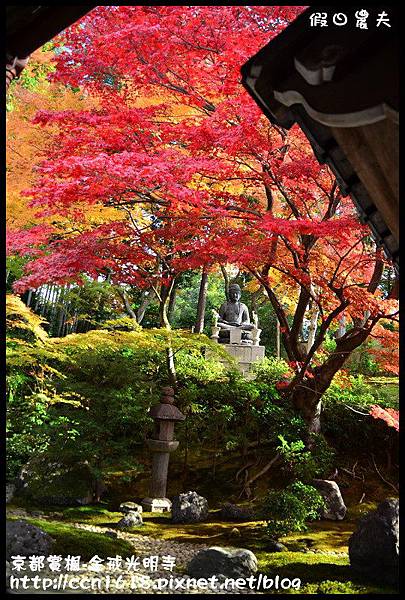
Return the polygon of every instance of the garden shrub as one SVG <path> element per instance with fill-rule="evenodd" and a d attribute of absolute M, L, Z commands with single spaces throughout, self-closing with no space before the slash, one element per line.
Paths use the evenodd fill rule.
<path fill-rule="evenodd" d="M 141 472 L 144 441 L 153 424 L 147 413 L 151 405 L 159 401 L 161 387 L 167 383 L 166 348 L 171 344 L 175 355 L 178 383 L 177 405 L 187 416 L 187 421 L 178 425 L 176 435 L 183 448 L 243 452 L 249 443 L 256 441 L 276 447 L 281 432 L 289 443 L 305 436 L 306 425 L 290 403 L 281 398 L 273 385 L 288 368 L 283 360 L 269 359 L 256 366 L 258 377 L 255 381 L 247 381 L 231 364 L 225 365 L 216 359 L 225 352 L 221 346 L 213 343 L 204 336 L 178 330 L 143 329 L 138 326 L 127 332 L 127 319 L 103 323 L 110 329 L 92 330 L 84 334 L 72 334 L 63 338 L 48 338 L 42 347 L 14 351 L 9 364 L 9 477 L 14 476 L 33 452 L 60 456 L 70 463 L 77 457 L 88 461 L 95 478 L 107 477 L 110 470 L 122 464 L 122 481 Z"/>
<path fill-rule="evenodd" d="M 318 519 L 324 506 L 324 501 L 321 495 L 313 486 L 307 485 L 300 481 L 296 481 L 288 486 L 283 490 L 273 490 L 268 493 L 264 501 L 262 514 L 266 522 L 266 533 L 271 540 L 276 540 L 283 536 L 293 532 L 299 532 L 308 530 L 305 521 Z"/>
<path fill-rule="evenodd" d="M 32 454 L 45 453 L 72 461 L 78 458 L 88 461 L 95 477 L 107 477 L 112 470 L 122 472 L 122 481 L 132 481 L 143 469 L 144 441 L 153 425 L 147 410 L 159 400 L 161 387 L 167 384 L 166 349 L 171 345 L 175 358 L 178 382 L 177 404 L 188 419 L 176 426 L 176 435 L 185 451 L 201 452 L 219 456 L 226 451 L 242 456 L 251 443 L 256 443 L 272 456 L 276 450 L 281 453 L 283 474 L 287 479 L 308 482 L 313 478 L 327 476 L 333 462 L 333 452 L 322 436 L 316 436 L 310 453 L 303 443 L 308 437 L 307 426 L 290 402 L 274 386 L 288 371 L 288 365 L 283 359 L 267 358 L 254 365 L 256 380 L 246 380 L 236 369 L 231 359 L 226 365 L 216 359 L 228 356 L 224 349 L 204 336 L 180 330 L 143 329 L 129 318 L 103 322 L 104 329 L 50 339 L 41 327 L 41 320 L 17 298 L 11 296 L 7 298 L 8 324 L 7 416 L 8 478 L 13 478 Z M 328 440 L 338 449 L 359 448 L 366 450 L 369 444 L 381 452 L 394 443 L 397 433 L 384 423 L 368 416 L 368 407 L 376 403 L 375 394 L 363 378 L 339 373 L 324 397 L 323 428 Z M 355 413 L 347 407 L 363 412 L 365 416 Z"/>
<path fill-rule="evenodd" d="M 123 316 L 113 319 L 108 319 L 100 324 L 100 328 L 105 329 L 111 331 L 139 331 L 143 328 L 136 322 L 136 320 L 128 316 Z"/>
<path fill-rule="evenodd" d="M 47 334 L 41 326 L 45 323 L 44 319 L 33 312 L 23 303 L 19 297 L 7 293 L 6 300 L 6 317 L 7 339 L 9 347 L 14 347 L 17 343 L 26 342 L 30 344 L 39 344 L 44 342 L 48 338 Z"/>
<path fill-rule="evenodd" d="M 273 387 L 278 382 L 290 373 L 290 369 L 287 362 L 285 360 L 274 357 L 266 357 L 261 360 L 254 363 L 253 362 L 252 369 L 255 375 L 255 381 L 259 384 L 265 384 Z"/>
<path fill-rule="evenodd" d="M 277 449 L 283 461 L 283 467 L 284 472 L 293 478 L 308 482 L 315 478 L 319 478 L 326 477 L 332 468 L 335 454 L 321 434 L 311 434 L 312 446 L 311 450 L 307 449 L 304 443 L 301 439 L 289 442 L 281 435 L 278 436 L 280 443 Z"/>
<path fill-rule="evenodd" d="M 13 479 L 32 454 L 44 452 L 50 446 L 52 437 L 60 440 L 75 435 L 67 418 L 62 415 L 50 413 L 50 407 L 56 404 L 69 404 L 77 406 L 81 403 L 73 393 L 57 393 L 54 381 L 63 379 L 63 374 L 51 364 L 58 362 L 60 368 L 64 361 L 64 356 L 53 348 L 46 333 L 42 328 L 43 319 L 35 314 L 17 297 L 8 294 L 6 303 L 7 329 L 6 349 L 7 353 L 6 391 L 7 407 L 6 431 L 7 435 L 6 445 L 7 451 L 6 476 L 8 480 Z"/>
<path fill-rule="evenodd" d="M 352 375 L 347 375 L 343 370 L 337 374 L 329 387 L 323 396 L 324 405 L 330 402 L 336 401 L 350 405 L 350 406 L 360 408 L 369 406 L 375 402 L 372 387 L 365 381 L 364 376 L 360 374 L 356 376 Z"/>
<path fill-rule="evenodd" d="M 372 376 L 377 375 L 381 372 L 381 368 L 377 363 L 370 350 L 375 352 L 378 348 L 378 343 L 373 340 L 368 340 L 353 351 L 347 361 L 345 367 L 351 375 L 357 375 Z"/>
<path fill-rule="evenodd" d="M 92 330 L 85 334 L 75 334 L 62 338 L 50 338 L 40 328 L 40 320 L 18 299 L 11 297 L 8 302 L 9 320 L 19 325 L 31 322 L 30 342 L 18 339 L 15 343 L 15 328 L 9 328 L 8 385 L 8 463 L 8 479 L 13 479 L 32 455 L 46 454 L 50 461 L 56 457 L 68 463 L 77 460 L 87 460 L 95 478 L 106 477 L 112 468 L 115 473 L 119 464 L 123 480 L 131 479 L 143 469 L 141 457 L 145 438 L 153 426 L 148 411 L 151 405 L 159 401 L 162 386 L 167 384 L 166 349 L 171 344 L 176 356 L 180 386 L 205 385 L 213 381 L 220 381 L 224 370 L 222 364 L 215 360 L 215 353 L 224 351 L 205 337 L 180 331 L 144 330 L 138 326 L 132 331 Z M 205 347 L 210 347 L 212 358 L 206 360 L 203 355 Z M 225 416 L 230 407 L 223 403 L 220 409 Z"/>
<path fill-rule="evenodd" d="M 372 418 L 369 414 L 372 405 L 378 404 L 383 408 L 392 408 L 398 410 L 398 399 L 394 396 L 376 392 L 374 387 L 365 381 L 363 375 L 353 376 L 340 372 L 335 378 L 323 397 L 322 425 L 324 434 L 330 442 L 338 451 L 346 453 L 348 449 L 359 456 L 364 455 L 369 455 L 371 447 L 376 455 L 380 454 L 385 457 L 387 450 L 395 451 L 398 441 L 398 434 L 394 429 L 387 426 L 383 421 Z"/>

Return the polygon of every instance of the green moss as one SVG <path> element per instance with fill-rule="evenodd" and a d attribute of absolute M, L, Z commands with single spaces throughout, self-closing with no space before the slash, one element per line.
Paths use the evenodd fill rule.
<path fill-rule="evenodd" d="M 110 519 L 110 518 L 114 519 L 123 514 L 109 511 L 105 506 L 95 505 L 88 505 L 86 506 L 78 507 L 66 508 L 62 511 L 65 519 L 72 521 L 84 522 L 91 521 L 94 525 L 100 520 Z"/>
<path fill-rule="evenodd" d="M 138 535 L 149 536 L 161 539 L 201 544 L 238 545 L 250 549 L 254 552 L 267 550 L 268 540 L 264 534 L 264 522 L 228 522 L 218 521 L 217 511 L 211 510 L 207 521 L 193 524 L 172 524 L 170 515 L 164 514 L 158 515 L 146 512 L 143 513 L 144 524 L 142 528 L 135 528 L 127 530 Z M 308 524 L 308 531 L 289 535 L 282 538 L 282 542 L 292 551 L 303 551 L 307 548 L 315 549 L 324 551 L 347 552 L 348 540 L 355 527 L 355 523 L 344 520 L 336 522 L 314 522 Z M 62 512 L 64 520 L 96 525 L 111 526 L 115 525 L 122 516 L 121 513 L 109 511 L 104 507 L 99 505 L 64 509 Z"/>
<path fill-rule="evenodd" d="M 396 376 L 391 377 L 389 376 L 382 376 L 378 377 L 369 377 L 366 379 L 367 383 L 372 384 L 370 385 L 377 384 L 393 385 L 398 386 L 399 384 L 399 378 Z"/>
<path fill-rule="evenodd" d="M 54 553 L 66 556 L 69 554 L 77 556 L 80 555 L 82 560 L 86 561 L 95 555 L 105 558 L 118 554 L 124 557 L 130 556 L 134 553 L 132 545 L 125 540 L 110 538 L 104 534 L 91 532 L 81 529 L 76 528 L 71 525 L 58 522 L 34 518 L 24 518 L 25 521 L 40 528 L 55 539 Z"/>
<path fill-rule="evenodd" d="M 319 550 L 325 552 L 348 552 L 348 540 L 354 530 L 354 524 L 345 520 L 341 521 L 330 521 L 326 526 L 325 521 L 315 522 L 308 524 L 308 530 L 304 533 L 297 533 L 286 536 L 281 539 L 282 543 L 293 551 L 301 551 L 309 548 Z"/>
<path fill-rule="evenodd" d="M 294 579 L 298 577 L 301 581 L 301 588 L 295 591 L 291 589 L 288 593 L 329 594 L 340 593 L 397 593 L 393 588 L 371 585 L 353 572 L 350 566 L 348 556 L 339 556 L 332 554 L 321 554 L 310 552 L 282 552 L 273 554 L 263 553 L 257 554 L 259 570 L 268 575 L 278 575 L 282 578 Z"/>
<path fill-rule="evenodd" d="M 327 580 L 320 583 L 316 583 L 304 585 L 298 590 L 290 590 L 285 593 L 314 594 L 324 595 L 337 594 L 394 594 L 398 592 L 390 589 L 367 586 L 356 584 L 350 581 L 344 582 Z"/>

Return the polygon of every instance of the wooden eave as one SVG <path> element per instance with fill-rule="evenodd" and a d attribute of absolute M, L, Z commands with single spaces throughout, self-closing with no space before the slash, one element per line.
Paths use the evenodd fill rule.
<path fill-rule="evenodd" d="M 279 35 L 242 66 L 242 83 L 272 123 L 288 129 L 297 122 L 309 140 L 319 162 L 328 164 L 334 173 L 343 195 L 350 194 L 363 222 L 368 224 L 377 243 L 383 247 L 387 256 L 399 267 L 399 201 L 398 176 L 399 84 L 398 17 L 394 8 L 390 6 L 391 28 L 376 29 L 373 25 L 367 30 L 350 27 L 309 27 L 309 15 L 314 12 L 327 12 L 330 16 L 334 12 L 351 12 L 338 7 L 316 7 L 307 9 Z M 371 19 L 375 19 L 377 9 L 368 8 Z"/>
<path fill-rule="evenodd" d="M 26 57 L 83 16 L 97 5 L 35 6 L 14 5 L 16 6 L 6 6 L 6 53 L 11 57 L 17 57 L 21 58 Z"/>

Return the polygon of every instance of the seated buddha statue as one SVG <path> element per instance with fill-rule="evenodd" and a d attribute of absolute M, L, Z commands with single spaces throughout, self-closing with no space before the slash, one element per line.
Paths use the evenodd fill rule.
<path fill-rule="evenodd" d="M 217 324 L 220 328 L 218 341 L 221 343 L 229 343 L 231 329 L 238 328 L 242 330 L 241 335 L 241 340 L 248 343 L 253 339 L 249 332 L 255 327 L 250 321 L 248 308 L 245 304 L 240 302 L 241 292 L 240 286 L 236 284 L 229 285 L 228 300 L 222 304 L 219 310 L 219 316 L 217 320 Z"/>

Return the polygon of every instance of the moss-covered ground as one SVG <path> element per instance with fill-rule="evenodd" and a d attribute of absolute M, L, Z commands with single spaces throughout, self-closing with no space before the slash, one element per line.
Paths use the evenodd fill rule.
<path fill-rule="evenodd" d="M 360 515 L 376 507 L 374 502 L 350 508 L 346 520 L 338 522 L 322 521 L 309 523 L 307 532 L 289 535 L 281 539 L 288 551 L 276 553 L 267 551 L 268 542 L 261 522 L 225 522 L 218 520 L 218 511 L 210 511 L 208 520 L 204 523 L 181 525 L 172 523 L 168 515 L 157 516 L 150 513 L 144 513 L 144 525 L 127 531 L 138 534 L 173 541 L 222 546 L 236 546 L 250 549 L 257 555 L 260 572 L 267 575 L 301 579 L 302 584 L 298 593 L 321 594 L 343 593 L 348 594 L 362 594 L 397 593 L 392 589 L 356 577 L 350 568 L 348 553 L 348 540 Z M 74 528 L 73 523 L 82 523 L 113 528 L 121 517 L 121 513 L 109 510 L 107 503 L 91 506 L 70 508 L 52 507 L 43 508 L 30 506 L 28 510 L 40 510 L 45 514 L 38 518 L 26 518 L 29 522 L 40 527 L 56 539 L 56 553 L 80 555 L 86 559 L 96 554 L 102 557 L 118 555 L 127 556 L 134 554 L 130 544 L 122 539 L 113 539 L 101 534 Z M 295 593 L 293 589 L 281 593 Z"/>
<path fill-rule="evenodd" d="M 131 544 L 124 540 L 120 539 L 113 539 L 103 535 L 76 528 L 71 524 L 63 522 L 39 518 L 25 518 L 23 519 L 31 524 L 37 526 L 50 535 L 56 541 L 53 550 L 53 554 L 80 556 L 86 561 L 96 554 L 101 557 L 114 556 L 117 554 L 123 556 L 129 556 L 134 553 Z"/>

